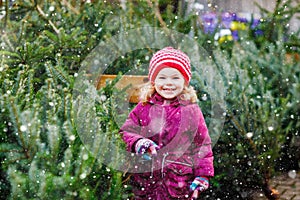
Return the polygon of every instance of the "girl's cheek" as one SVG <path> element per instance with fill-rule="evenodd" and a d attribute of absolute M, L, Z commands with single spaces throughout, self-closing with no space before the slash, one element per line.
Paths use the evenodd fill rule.
<path fill-rule="evenodd" d="M 163 82 L 161 81 L 157 81 L 155 84 L 156 87 L 159 87 L 163 86 Z"/>

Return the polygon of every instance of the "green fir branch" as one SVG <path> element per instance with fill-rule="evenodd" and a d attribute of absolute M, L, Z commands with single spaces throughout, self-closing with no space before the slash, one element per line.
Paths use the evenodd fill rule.
<path fill-rule="evenodd" d="M 1 50 L 0 52 L 0 56 L 3 58 L 8 57 L 6 58 L 13 59 L 19 59 L 20 61 L 21 57 L 18 53 L 17 53 L 5 50 Z"/>
<path fill-rule="evenodd" d="M 45 64 L 46 70 L 49 76 L 51 77 L 59 80 L 68 86 L 70 85 L 70 83 L 67 73 L 59 66 L 55 66 L 50 63 L 51 62 L 46 62 Z"/>
<path fill-rule="evenodd" d="M 50 66 L 52 66 L 49 60 L 48 62 L 47 62 L 44 64 L 47 74 L 51 79 L 52 77 L 52 80 L 56 83 L 54 84 L 58 84 L 56 82 L 56 79 L 54 79 L 55 77 L 55 73 L 54 75 L 53 68 Z M 48 85 L 49 87 L 49 84 Z"/>
<path fill-rule="evenodd" d="M 21 142 L 21 144 L 20 144 L 23 150 L 23 154 L 25 155 L 25 158 L 29 159 L 30 157 L 29 150 L 27 146 L 22 132 L 21 129 L 20 121 L 19 116 L 19 112 L 20 112 L 15 103 L 15 99 L 12 97 L 10 97 L 9 100 L 10 105 L 9 108 L 11 116 L 11 118 L 14 123 L 16 129 L 16 133 L 17 133 L 19 138 Z"/>
<path fill-rule="evenodd" d="M 20 148 L 20 147 L 14 144 L 10 143 L 3 143 L 1 144 L 0 145 L 0 152 L 7 153 L 13 152 L 16 153 L 21 153 L 24 151 L 18 148 Z"/>

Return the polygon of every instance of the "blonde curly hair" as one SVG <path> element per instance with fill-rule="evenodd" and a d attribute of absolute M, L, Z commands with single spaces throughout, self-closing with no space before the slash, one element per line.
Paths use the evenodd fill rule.
<path fill-rule="evenodd" d="M 154 84 L 149 81 L 149 82 L 142 85 L 141 84 L 140 91 L 140 101 L 144 103 L 148 102 L 149 100 L 156 92 L 154 85 Z M 189 85 L 185 85 L 182 92 L 179 96 L 180 100 L 184 100 L 189 101 L 192 103 L 196 103 L 197 101 L 197 97 L 196 92 L 193 87 Z"/>

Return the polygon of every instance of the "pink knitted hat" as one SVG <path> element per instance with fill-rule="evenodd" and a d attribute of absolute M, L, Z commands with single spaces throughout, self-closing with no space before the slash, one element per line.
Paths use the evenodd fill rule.
<path fill-rule="evenodd" d="M 177 69 L 183 76 L 187 83 L 189 83 L 191 79 L 191 69 L 190 60 L 188 56 L 186 54 L 179 50 L 175 49 L 171 47 L 165 47 L 154 54 L 150 61 L 149 68 L 149 72 L 148 76 L 150 81 L 154 82 L 155 79 L 160 70 L 167 67 L 171 67 Z"/>

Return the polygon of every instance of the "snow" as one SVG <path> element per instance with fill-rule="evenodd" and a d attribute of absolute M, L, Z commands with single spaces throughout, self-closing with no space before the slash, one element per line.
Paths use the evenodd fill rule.
<path fill-rule="evenodd" d="M 297 175 L 296 170 L 291 170 L 288 172 L 288 176 L 293 179 L 295 179 Z"/>

